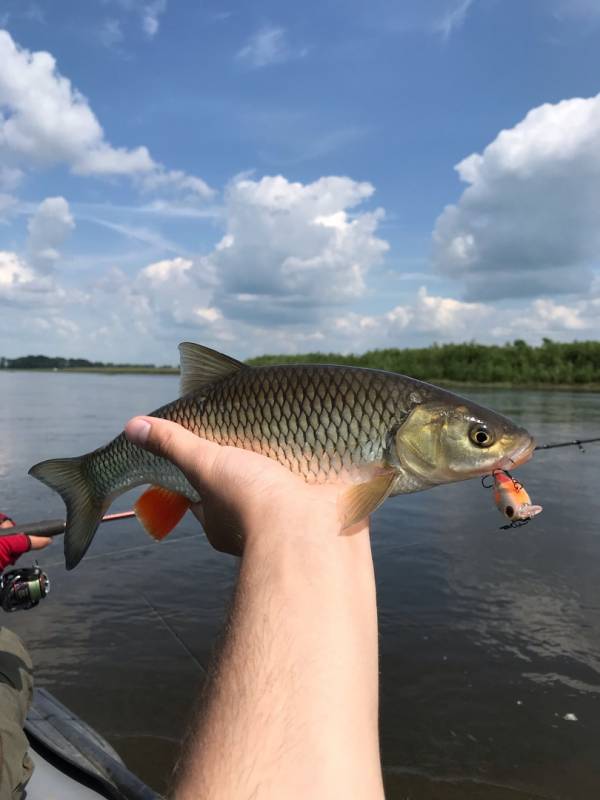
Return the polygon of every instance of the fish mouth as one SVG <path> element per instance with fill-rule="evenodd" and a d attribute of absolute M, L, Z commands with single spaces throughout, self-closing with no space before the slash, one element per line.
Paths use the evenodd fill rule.
<path fill-rule="evenodd" d="M 529 460 L 531 457 L 535 448 L 535 440 L 527 433 L 527 440 L 516 449 L 510 456 L 506 456 L 502 459 L 500 461 L 497 468 L 506 470 L 513 469 L 520 466 Z"/>

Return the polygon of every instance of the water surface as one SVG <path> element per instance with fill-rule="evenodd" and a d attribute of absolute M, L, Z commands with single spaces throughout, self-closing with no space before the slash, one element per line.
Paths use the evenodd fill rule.
<path fill-rule="evenodd" d="M 373 544 L 377 576 L 381 653 L 381 734 L 389 798 L 420 800 L 522 800 L 535 797 L 586 800 L 600 796 L 600 538 L 597 521 L 600 513 L 600 446 L 590 445 L 584 454 L 573 448 L 542 453 L 517 472 L 534 500 L 545 507 L 542 515 L 526 527 L 513 532 L 499 531 L 502 519 L 492 505 L 491 495 L 476 480 L 390 500 L 373 518 Z M 236 560 L 213 551 L 188 517 L 160 546 L 149 540 L 134 520 L 103 527 L 80 567 L 66 574 L 59 541 L 39 557 L 53 581 L 51 596 L 37 609 L 3 618 L 24 638 L 34 658 L 37 680 L 101 732 L 145 780 L 163 791 L 227 608 L 236 573 Z M 43 458 L 80 454 L 113 437 L 131 415 L 153 409 L 177 396 L 177 379 L 173 377 L 0 372 L 0 508 L 22 522 L 63 516 L 62 500 L 26 474 L 28 467 Z M 600 435 L 600 395 L 542 391 L 474 390 L 464 393 L 526 425 L 540 442 Z M 122 497 L 113 509 L 127 509 L 132 497 Z"/>

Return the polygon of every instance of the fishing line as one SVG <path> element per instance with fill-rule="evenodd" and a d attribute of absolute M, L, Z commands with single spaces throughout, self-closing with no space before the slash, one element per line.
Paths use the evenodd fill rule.
<path fill-rule="evenodd" d="M 546 450 L 570 446 L 578 446 L 581 451 L 585 453 L 585 451 L 582 445 L 587 443 L 600 442 L 600 437 L 594 437 L 596 438 L 570 440 L 566 442 L 552 443 L 541 445 L 537 445 L 534 449 L 535 451 L 540 450 Z"/>
<path fill-rule="evenodd" d="M 158 618 L 165 628 L 188 655 L 193 660 L 203 673 L 207 677 L 207 671 L 203 664 L 198 659 L 189 648 L 184 641 L 170 625 L 164 617 L 151 602 L 146 595 L 142 593 L 142 597 L 150 608 Z"/>
<path fill-rule="evenodd" d="M 146 549 L 153 546 L 153 542 L 147 542 L 149 543 L 128 548 L 115 549 L 108 552 L 95 555 L 86 555 L 86 561 L 101 559 L 111 557 L 111 556 L 124 554 Z M 183 536 L 176 538 L 171 538 L 165 541 L 161 542 L 161 546 L 169 545 L 185 541 L 194 541 L 196 537 L 188 536 Z M 64 566 L 64 558 L 60 561 L 48 563 L 47 567 L 58 566 Z"/>

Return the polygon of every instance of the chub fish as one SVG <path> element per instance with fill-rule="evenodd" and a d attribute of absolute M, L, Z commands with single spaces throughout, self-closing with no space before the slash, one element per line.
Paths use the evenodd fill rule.
<path fill-rule="evenodd" d="M 368 516 L 389 496 L 417 491 L 519 465 L 531 456 L 535 442 L 527 432 L 500 415 L 435 386 L 396 373 L 344 366 L 314 365 L 249 366 L 197 344 L 180 344 L 182 397 L 149 415 L 175 421 L 199 436 L 226 445 L 249 449 L 276 460 L 311 483 L 340 482 L 348 485 L 340 500 L 341 519 L 345 528 Z M 137 485 L 151 484 L 135 505 L 138 518 L 151 535 L 160 539 L 176 526 L 190 504 L 200 501 L 198 493 L 175 465 L 133 444 L 122 433 L 107 445 L 80 457 L 47 460 L 32 467 L 29 473 L 60 494 L 66 505 L 65 553 L 67 570 L 75 567 L 87 551 L 101 518 L 116 497 Z"/>

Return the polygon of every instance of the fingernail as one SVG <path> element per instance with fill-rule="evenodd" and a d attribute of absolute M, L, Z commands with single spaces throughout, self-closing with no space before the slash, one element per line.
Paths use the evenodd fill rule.
<path fill-rule="evenodd" d="M 126 436 L 129 441 L 140 446 L 144 446 L 148 438 L 151 427 L 150 423 L 144 419 L 140 418 L 135 418 L 126 424 L 124 431 Z"/>

